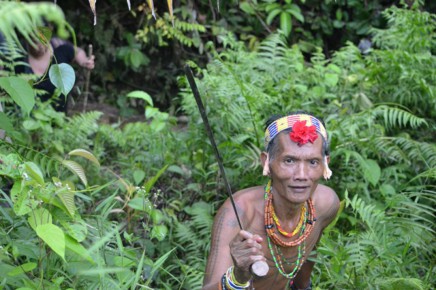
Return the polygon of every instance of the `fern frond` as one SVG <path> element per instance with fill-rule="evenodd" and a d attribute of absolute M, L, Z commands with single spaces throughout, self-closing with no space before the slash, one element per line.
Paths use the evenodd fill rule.
<path fill-rule="evenodd" d="M 400 108 L 392 107 L 382 105 L 372 109 L 375 114 L 383 117 L 385 124 L 387 128 L 391 128 L 396 126 L 403 127 L 410 126 L 414 129 L 424 125 L 428 125 L 427 121 L 423 118 L 416 116 L 410 112 Z"/>
<path fill-rule="evenodd" d="M 432 168 L 436 167 L 436 145 L 428 143 L 422 142 L 417 142 L 417 141 L 402 137 L 397 137 L 399 138 L 395 138 L 395 142 L 398 146 L 400 148 L 405 152 L 407 152 L 407 157 L 415 162 L 419 160 L 420 161 L 427 165 L 427 168 Z"/>
<path fill-rule="evenodd" d="M 24 160 L 33 162 L 39 166 L 42 171 L 44 176 L 50 176 L 54 174 L 58 171 L 60 163 L 55 156 L 51 156 L 47 155 L 47 152 L 35 150 L 35 149 L 24 146 L 17 144 L 13 144 L 16 148 L 16 152 L 20 154 Z"/>
<path fill-rule="evenodd" d="M 25 37 L 28 42 L 33 43 L 32 39 L 30 38 L 37 39 L 36 28 L 38 26 L 44 26 L 43 19 L 45 19 L 61 27 L 65 25 L 64 15 L 60 7 L 52 3 L 28 3 L 13 1 L 1 1 L 0 3 L 0 31 L 5 37 L 8 42 L 14 42 L 18 45 L 20 42 L 17 33 L 18 32 Z"/>
<path fill-rule="evenodd" d="M 382 48 L 391 49 L 399 49 L 414 52 L 418 52 L 430 49 L 434 43 L 434 36 L 436 24 L 436 15 L 416 9 L 403 9 L 393 6 L 383 11 L 383 15 L 388 21 L 388 28 L 383 30 L 379 29 L 372 29 L 374 43 Z"/>
<path fill-rule="evenodd" d="M 381 290 L 388 290 L 407 289 L 424 290 L 424 283 L 420 279 L 409 277 L 405 278 L 404 277 L 400 278 L 389 278 L 379 279 L 375 281 L 375 284 L 379 286 Z"/>
<path fill-rule="evenodd" d="M 95 111 L 82 114 L 75 115 L 65 124 L 62 130 L 63 136 L 63 143 L 67 152 L 68 152 L 77 148 L 88 148 L 92 145 L 92 141 L 89 137 L 93 134 L 98 131 L 98 120 L 101 116 L 102 112 Z"/>
<path fill-rule="evenodd" d="M 180 283 L 183 285 L 183 289 L 201 289 L 205 266 L 205 258 L 210 245 L 209 239 L 213 221 L 212 210 L 212 206 L 204 202 L 198 202 L 191 206 L 186 208 L 186 212 L 190 215 L 190 219 L 182 223 L 178 221 L 175 226 L 174 242 L 178 245 L 179 248 L 183 249 L 185 260 L 176 262 L 166 268 L 170 273 L 174 273 L 176 271 L 181 271 L 182 276 L 186 278 Z"/>
<path fill-rule="evenodd" d="M 374 204 L 367 205 L 358 195 L 355 195 L 351 201 L 347 199 L 347 203 L 349 203 L 355 212 L 358 213 L 361 219 L 372 232 L 376 233 L 380 232 L 383 221 L 385 218 L 384 211 L 378 210 Z"/>

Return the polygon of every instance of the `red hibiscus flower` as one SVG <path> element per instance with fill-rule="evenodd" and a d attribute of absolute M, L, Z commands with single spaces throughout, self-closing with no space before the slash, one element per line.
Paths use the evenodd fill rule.
<path fill-rule="evenodd" d="M 318 137 L 316 130 L 316 128 L 314 125 L 310 126 L 306 126 L 306 122 L 305 120 L 303 121 L 299 121 L 295 122 L 292 128 L 292 133 L 291 131 L 290 136 L 291 140 L 295 142 L 300 146 L 309 142 L 313 143 Z"/>

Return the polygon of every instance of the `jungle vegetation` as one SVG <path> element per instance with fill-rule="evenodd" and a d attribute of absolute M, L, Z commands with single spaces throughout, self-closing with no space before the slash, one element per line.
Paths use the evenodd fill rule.
<path fill-rule="evenodd" d="M 323 182 L 334 189 L 341 199 L 341 211 L 334 223 L 325 231 L 318 249 L 317 263 L 312 278 L 316 289 L 431 289 L 435 285 L 436 101 L 436 18 L 432 6 L 421 1 L 335 1 L 327 0 L 175 1 L 171 12 L 165 3 L 155 2 L 155 20 L 147 3 L 133 3 L 130 12 L 125 0 L 97 3 L 97 23 L 94 27 L 87 1 L 54 4 L 50 2 L 31 3 L 0 0 L 0 31 L 5 39 L 0 48 L 0 105 L 0 128 L 4 134 L 0 142 L 0 288 L 5 289 L 200 289 L 208 253 L 213 216 L 226 197 L 224 184 L 183 69 L 186 63 L 193 70 L 233 191 L 267 182 L 262 176 L 258 158 L 262 148 L 263 124 L 271 114 L 305 110 L 324 118 L 330 138 L 332 179 Z M 12 71 L 18 55 L 24 54 L 19 39 L 40 35 L 45 20 L 55 24 L 57 34 L 78 43 L 93 42 L 97 63 L 91 77 L 91 100 L 118 107 L 120 115 L 116 122 L 102 122 L 105 114 L 97 110 L 67 114 L 55 111 L 49 103 L 40 102 L 31 84 L 38 79 L 33 75 L 17 75 Z M 64 92 L 79 101 L 83 98 L 83 72 L 76 70 L 77 79 L 63 75 L 64 67 L 57 67 L 50 76 Z M 141 121 L 125 121 L 140 113 Z"/>

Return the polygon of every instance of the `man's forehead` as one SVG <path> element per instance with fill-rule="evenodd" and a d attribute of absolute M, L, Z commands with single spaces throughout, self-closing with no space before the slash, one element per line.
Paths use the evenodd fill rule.
<path fill-rule="evenodd" d="M 312 143 L 309 142 L 305 144 L 301 145 L 291 140 L 289 133 L 285 132 L 280 132 L 277 137 L 278 141 L 279 152 L 286 154 L 290 154 L 294 156 L 301 155 L 320 156 L 322 157 L 323 144 L 323 140 L 320 134 L 318 132 L 318 138 Z"/>

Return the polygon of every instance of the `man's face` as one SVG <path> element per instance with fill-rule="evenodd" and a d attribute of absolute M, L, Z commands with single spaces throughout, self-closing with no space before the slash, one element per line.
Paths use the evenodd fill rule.
<path fill-rule="evenodd" d="M 48 46 L 47 46 L 43 44 L 37 40 L 35 41 L 36 47 L 34 47 L 30 44 L 28 45 L 29 49 L 28 47 L 29 54 L 30 54 L 35 57 L 40 57 L 45 54 L 45 53 L 48 49 Z"/>
<path fill-rule="evenodd" d="M 313 144 L 307 143 L 301 146 L 291 140 L 288 133 L 281 133 L 276 138 L 278 149 L 274 159 L 270 163 L 270 167 L 273 191 L 276 193 L 277 198 L 294 203 L 302 203 L 306 201 L 314 191 L 318 184 L 318 180 L 322 177 L 324 168 L 322 150 L 322 139 L 319 135 Z"/>

